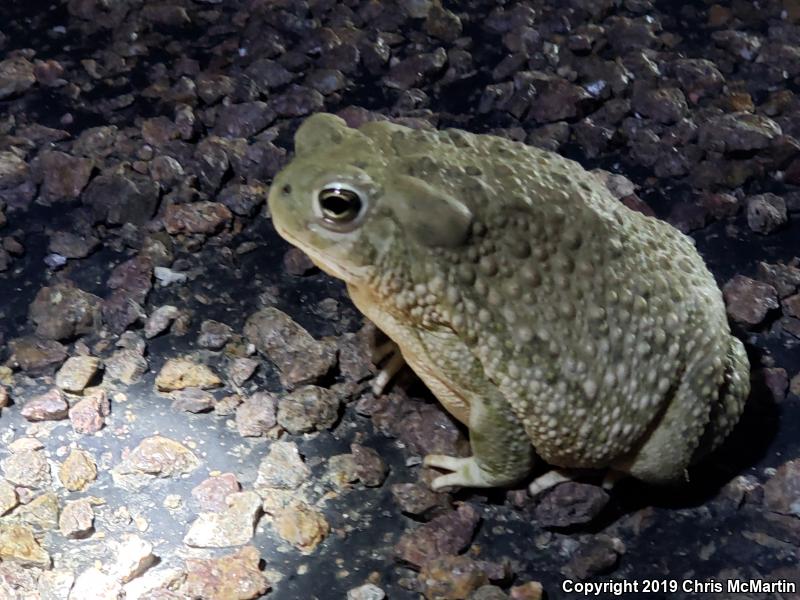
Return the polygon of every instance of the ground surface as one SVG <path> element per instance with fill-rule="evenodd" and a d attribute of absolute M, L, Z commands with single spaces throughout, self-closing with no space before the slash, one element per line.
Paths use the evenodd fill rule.
<path fill-rule="evenodd" d="M 800 598 L 799 594 L 673 592 L 670 581 L 800 580 L 800 97 L 800 4 L 795 0 L 720 3 L 612 2 L 375 2 L 69 0 L 4 5 L 0 28 L 0 315 L 0 398 L 5 403 L 0 420 L 0 597 L 27 598 L 149 598 L 361 598 L 537 598 L 570 598 L 563 580 L 595 582 L 666 580 L 667 589 L 641 598 Z M 746 343 L 753 367 L 753 395 L 740 425 L 722 451 L 698 467 L 680 490 L 661 490 L 624 480 L 608 495 L 592 483 L 563 485 L 533 500 L 523 490 L 432 494 L 419 458 L 430 451 L 465 452 L 465 437 L 412 376 L 378 399 L 369 394 L 368 335 L 340 283 L 319 272 L 275 234 L 263 203 L 271 178 L 291 154 L 291 136 L 304 115 L 321 110 L 338 112 L 352 124 L 385 117 L 416 127 L 456 126 L 542 145 L 612 174 L 607 185 L 630 207 L 654 214 L 691 235 L 724 291 L 735 331 Z"/>

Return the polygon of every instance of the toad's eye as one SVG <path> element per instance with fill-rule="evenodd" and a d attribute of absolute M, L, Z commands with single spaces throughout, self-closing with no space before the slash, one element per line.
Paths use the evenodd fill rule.
<path fill-rule="evenodd" d="M 352 190 L 340 187 L 330 187 L 321 190 L 318 195 L 318 201 L 321 214 L 324 221 L 330 225 L 341 226 L 345 226 L 354 222 L 362 213 L 364 205 L 358 193 Z"/>

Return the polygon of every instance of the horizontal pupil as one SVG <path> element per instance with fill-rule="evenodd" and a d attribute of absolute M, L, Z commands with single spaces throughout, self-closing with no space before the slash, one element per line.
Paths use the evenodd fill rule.
<path fill-rule="evenodd" d="M 325 191 L 321 194 L 320 203 L 324 211 L 330 215 L 336 217 L 341 217 L 357 211 L 359 200 L 354 194 L 338 190 Z"/>

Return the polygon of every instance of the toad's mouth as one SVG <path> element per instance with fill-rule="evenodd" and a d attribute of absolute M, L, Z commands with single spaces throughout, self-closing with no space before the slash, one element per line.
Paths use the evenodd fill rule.
<path fill-rule="evenodd" d="M 369 271 L 368 267 L 347 266 L 334 262 L 331 256 L 324 253 L 288 231 L 277 221 L 273 219 L 273 223 L 277 232 L 282 238 L 305 253 L 316 266 L 329 275 L 345 281 L 346 283 L 355 284 L 361 283 L 367 280 Z"/>

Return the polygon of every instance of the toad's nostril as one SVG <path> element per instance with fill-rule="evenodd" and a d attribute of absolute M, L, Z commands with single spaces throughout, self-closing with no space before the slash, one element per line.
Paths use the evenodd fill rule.
<path fill-rule="evenodd" d="M 285 185 L 284 185 L 282 189 L 282 193 L 285 195 L 289 195 L 290 194 L 292 190 L 291 185 L 287 184 Z"/>

